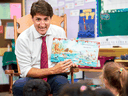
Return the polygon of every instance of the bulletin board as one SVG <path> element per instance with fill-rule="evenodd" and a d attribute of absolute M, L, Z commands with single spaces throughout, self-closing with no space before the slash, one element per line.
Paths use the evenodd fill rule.
<path fill-rule="evenodd" d="M 6 48 L 9 43 L 10 47 L 11 45 L 12 40 L 10 39 L 5 39 L 5 34 L 7 30 L 6 29 L 7 23 L 12 22 L 13 22 L 13 16 L 16 15 L 17 17 L 18 18 L 19 18 L 24 15 L 24 5 L 23 7 L 24 3 L 24 0 L 0 0 L 0 13 L 1 11 L 0 18 L 0 26 L 4 27 L 3 28 L 2 31 L 0 27 L 0 40 L 1 44 L 0 42 L 0 48 Z"/>
<path fill-rule="evenodd" d="M 100 29 L 99 36 L 113 36 L 117 35 L 115 36 L 120 35 L 128 35 L 128 9 L 126 8 L 122 8 L 125 6 L 119 7 L 122 9 L 111 9 L 105 10 L 104 7 L 105 9 L 104 5 L 105 6 L 104 2 L 105 0 L 104 1 L 102 0 L 100 5 L 99 5 L 101 9 L 100 20 Z M 126 0 L 122 0 L 124 1 Z M 109 3 L 111 3 L 110 1 Z"/>

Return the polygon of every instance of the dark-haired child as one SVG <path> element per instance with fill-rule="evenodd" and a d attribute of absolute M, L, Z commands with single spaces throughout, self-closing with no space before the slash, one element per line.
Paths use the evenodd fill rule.
<path fill-rule="evenodd" d="M 50 85 L 45 81 L 41 79 L 32 79 L 28 81 L 23 88 L 23 96 L 49 96 L 50 92 L 51 88 L 50 90 Z"/>

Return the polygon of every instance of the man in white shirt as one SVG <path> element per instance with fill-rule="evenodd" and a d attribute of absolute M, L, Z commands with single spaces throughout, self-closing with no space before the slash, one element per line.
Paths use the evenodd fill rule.
<path fill-rule="evenodd" d="M 66 72 L 70 69 L 71 66 L 76 67 L 77 67 L 77 65 L 72 63 L 72 61 L 70 60 L 68 60 L 57 63 L 50 62 L 52 46 L 52 42 L 54 37 L 59 38 L 66 38 L 65 33 L 65 31 L 61 27 L 54 25 L 50 24 L 51 19 L 53 15 L 53 11 L 52 7 L 48 3 L 43 0 L 41 1 L 42 0 L 35 2 L 32 5 L 30 14 L 31 14 L 34 25 L 33 25 L 21 33 L 18 38 L 16 44 L 15 48 L 15 52 L 20 68 L 21 74 L 21 78 L 14 83 L 13 86 L 13 96 L 23 96 L 23 88 L 27 81 L 28 81 L 31 79 L 38 78 L 42 78 L 47 77 L 47 82 L 50 84 L 51 88 L 51 94 L 52 92 L 53 96 L 57 96 L 62 86 L 68 83 L 67 76 Z M 46 36 L 46 41 L 48 57 L 48 68 L 40 69 L 41 53 L 41 47 L 43 43 L 41 38 L 43 37 Z"/>

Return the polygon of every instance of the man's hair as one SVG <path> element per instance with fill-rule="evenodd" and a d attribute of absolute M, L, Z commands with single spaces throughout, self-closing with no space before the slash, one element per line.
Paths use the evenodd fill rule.
<path fill-rule="evenodd" d="M 48 96 L 50 93 L 50 89 L 51 91 L 50 86 L 46 81 L 45 81 L 41 79 L 32 79 L 28 81 L 23 88 L 23 96 Z"/>
<path fill-rule="evenodd" d="M 36 14 L 37 13 L 42 14 L 40 15 L 50 16 L 50 19 L 53 15 L 53 9 L 50 4 L 43 0 L 38 0 L 40 1 L 35 2 L 32 4 L 30 13 L 32 17 L 33 18 Z"/>

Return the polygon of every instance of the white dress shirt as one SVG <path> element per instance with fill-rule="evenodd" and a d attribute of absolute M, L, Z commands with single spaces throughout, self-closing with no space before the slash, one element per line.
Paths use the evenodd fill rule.
<path fill-rule="evenodd" d="M 20 67 L 21 75 L 19 76 L 23 77 L 26 77 L 27 74 L 31 68 L 38 68 L 40 69 L 41 52 L 42 39 L 41 38 L 42 35 L 37 32 L 33 24 L 32 26 L 27 29 L 21 33 L 18 37 L 18 38 L 16 42 L 15 51 L 16 57 L 18 61 L 18 63 Z M 50 26 L 45 35 L 46 35 L 46 42 L 48 54 L 48 67 L 50 68 L 54 66 L 55 66 L 56 63 L 54 63 L 50 61 L 51 57 L 52 45 L 53 39 L 54 37 L 59 38 L 66 38 L 65 31 L 61 27 L 54 25 L 50 24 Z"/>

